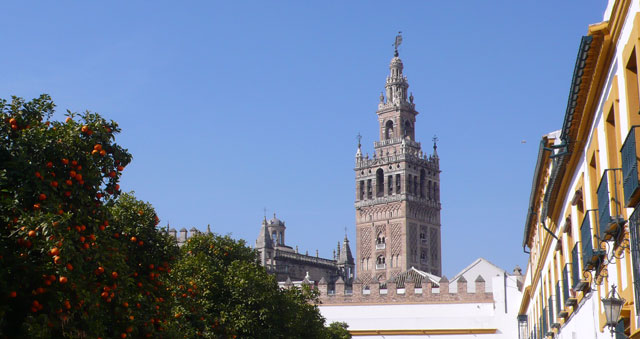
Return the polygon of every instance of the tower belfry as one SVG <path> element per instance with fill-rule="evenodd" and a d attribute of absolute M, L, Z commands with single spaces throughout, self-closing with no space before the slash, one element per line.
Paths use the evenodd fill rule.
<path fill-rule="evenodd" d="M 395 52 L 390 64 L 390 73 L 386 80 L 385 93 L 381 94 L 377 112 L 379 124 L 379 141 L 374 142 L 374 152 L 372 157 L 362 155 L 359 144 L 355 168 L 356 180 L 356 220 L 357 248 L 356 261 L 358 278 L 365 282 L 384 281 L 412 267 L 437 275 L 441 275 L 440 221 L 439 172 L 439 162 L 434 139 L 434 152 L 431 156 L 424 153 L 415 137 L 415 124 L 418 113 L 415 109 L 414 98 L 408 91 L 409 84 L 403 73 L 403 64 L 396 49 L 403 40 L 399 34 L 394 44 Z"/>

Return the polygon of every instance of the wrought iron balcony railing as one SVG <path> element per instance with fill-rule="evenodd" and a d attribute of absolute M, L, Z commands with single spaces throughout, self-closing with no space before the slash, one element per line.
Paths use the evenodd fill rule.
<path fill-rule="evenodd" d="M 583 222 L 580 229 L 582 246 L 582 257 L 583 271 L 588 271 L 597 269 L 600 265 L 602 261 L 604 255 L 604 251 L 599 248 L 594 248 L 593 241 L 593 234 L 591 229 L 590 216 L 588 212 L 585 215 Z"/>
<path fill-rule="evenodd" d="M 563 296 L 564 303 L 565 307 L 573 306 L 577 303 L 577 299 L 575 297 L 574 293 L 570 293 L 570 289 L 569 272 L 569 268 L 573 263 L 567 263 L 564 267 L 562 273 Z"/>
<path fill-rule="evenodd" d="M 636 127 L 640 127 L 636 125 L 637 126 L 632 126 L 625 140 L 621 149 L 622 170 L 624 195 L 624 200 L 627 207 L 632 207 L 637 203 L 640 197 L 640 190 L 638 189 L 640 186 L 638 171 L 638 163 L 637 146 L 639 135 L 635 132 Z"/>
<path fill-rule="evenodd" d="M 625 220 L 621 216 L 621 209 L 618 191 L 618 185 L 620 178 L 619 169 L 607 169 L 604 172 L 597 190 L 598 210 L 598 227 L 599 225 L 598 239 L 601 241 L 611 240 L 616 238 Z"/>
<path fill-rule="evenodd" d="M 562 282 L 560 280 L 556 282 L 555 292 L 556 300 L 556 306 L 555 304 L 556 310 L 558 315 L 562 313 L 563 309 L 562 298 L 561 288 L 561 284 Z"/>

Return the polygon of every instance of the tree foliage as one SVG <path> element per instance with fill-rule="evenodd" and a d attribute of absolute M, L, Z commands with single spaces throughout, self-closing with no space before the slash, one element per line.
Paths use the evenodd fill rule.
<path fill-rule="evenodd" d="M 0 334 L 11 337 L 81 337 L 87 334 L 110 337 L 153 333 L 153 327 L 141 331 L 140 317 L 130 310 L 142 298 L 156 292 L 153 283 L 143 280 L 143 286 L 147 291 L 137 288 L 135 274 L 147 274 L 147 268 L 138 268 L 138 264 L 155 263 L 170 254 L 167 250 L 167 240 L 158 240 L 154 227 L 157 216 L 150 206 L 132 201 L 129 196 L 117 203 L 119 193 L 118 178 L 132 157 L 126 150 L 113 141 L 120 130 L 115 122 L 107 121 L 97 114 L 89 112 L 78 114 L 68 112 L 66 122 L 50 121 L 55 106 L 48 96 L 43 96 L 28 102 L 16 97 L 10 102 L 0 100 L 0 267 Z M 140 237 L 140 243 L 130 241 L 129 236 Z"/>
<path fill-rule="evenodd" d="M 175 294 L 173 327 L 177 332 L 186 334 L 190 337 L 201 336 L 209 338 L 335 338 L 330 335 L 331 330 L 324 327 L 324 320 L 315 303 L 317 296 L 316 292 L 308 287 L 285 289 L 280 289 L 274 277 L 270 275 L 259 265 L 255 251 L 246 246 L 243 240 L 236 241 L 227 236 L 220 236 L 213 234 L 204 234 L 191 237 L 181 249 L 181 255 L 171 274 Z"/>
<path fill-rule="evenodd" d="M 159 219 L 151 205 L 138 200 L 131 194 L 121 194 L 118 182 L 122 172 L 132 159 L 127 150 L 115 143 L 115 135 L 121 131 L 115 122 L 106 120 L 96 113 L 68 113 L 65 122 L 51 121 L 55 106 L 49 96 L 43 95 L 28 102 L 14 96 L 10 102 L 0 99 L 0 338 L 28 337 L 69 338 L 185 337 L 230 338 L 346 338 L 333 333 L 347 332 L 343 326 L 324 328 L 324 321 L 315 305 L 316 293 L 310 288 L 282 290 L 257 262 L 256 253 L 243 242 L 212 234 L 194 236 L 180 249 L 168 234 L 157 229 Z"/>

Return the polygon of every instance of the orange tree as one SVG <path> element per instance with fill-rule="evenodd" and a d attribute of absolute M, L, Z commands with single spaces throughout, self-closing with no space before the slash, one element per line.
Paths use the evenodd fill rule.
<path fill-rule="evenodd" d="M 152 206 L 138 200 L 131 194 L 125 193 L 119 196 L 115 204 L 109 206 L 109 213 L 112 219 L 113 232 L 112 237 L 121 240 L 115 249 L 116 253 L 110 252 L 108 256 L 126 264 L 118 284 L 105 283 L 99 286 L 98 291 L 103 299 L 116 298 L 111 302 L 107 302 L 106 306 L 110 321 L 118 329 L 107 334 L 125 334 L 137 337 L 155 337 L 164 336 L 164 327 L 171 311 L 171 296 L 166 284 L 171 263 L 179 253 L 174 239 L 165 232 L 159 232 L 156 228 L 159 220 Z M 114 294 L 117 290 L 121 293 Z"/>
<path fill-rule="evenodd" d="M 155 241 L 150 231 L 158 220 L 150 206 L 129 200 L 116 204 L 119 193 L 118 180 L 124 168 L 131 160 L 131 155 L 114 141 L 114 135 L 120 131 L 115 122 L 106 120 L 94 113 L 77 114 L 68 112 L 66 122 L 50 121 L 55 106 L 48 95 L 28 101 L 13 96 L 11 102 L 0 99 L 0 337 L 126 337 L 132 335 L 150 335 L 162 327 L 158 316 L 162 311 L 162 289 L 155 275 L 167 270 L 168 250 L 161 256 L 159 248 L 169 246 L 165 240 Z M 126 214 L 127 203 L 136 209 Z"/>
<path fill-rule="evenodd" d="M 273 276 L 268 274 L 257 262 L 255 251 L 246 246 L 243 240 L 236 241 L 227 236 L 220 236 L 213 234 L 202 234 L 191 237 L 181 249 L 181 254 L 171 273 L 171 286 L 174 298 L 173 307 L 174 316 L 169 327 L 176 336 L 218 338 L 344 338 L 339 336 L 334 336 L 335 330 L 324 327 L 324 320 L 315 304 L 316 292 L 308 288 L 283 290 L 279 288 Z"/>

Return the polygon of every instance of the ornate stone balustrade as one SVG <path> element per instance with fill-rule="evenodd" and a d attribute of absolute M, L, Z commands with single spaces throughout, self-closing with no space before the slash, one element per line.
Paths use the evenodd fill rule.
<path fill-rule="evenodd" d="M 356 159 L 356 165 L 355 169 L 367 168 L 376 165 L 386 165 L 392 163 L 396 163 L 402 161 L 406 161 L 418 164 L 423 164 L 428 167 L 432 168 L 434 170 L 438 170 L 437 158 L 430 156 L 425 156 L 421 157 L 418 155 L 410 153 L 401 154 L 377 156 L 373 158 L 369 158 L 363 157 Z"/>
<path fill-rule="evenodd" d="M 386 140 L 378 141 L 374 141 L 374 148 L 378 148 L 389 145 L 396 144 L 401 144 L 404 138 L 391 138 Z M 407 146 L 419 149 L 421 148 L 421 144 L 420 142 L 416 142 L 409 139 L 405 139 L 405 142 Z"/>
<path fill-rule="evenodd" d="M 275 255 L 275 259 L 285 258 L 287 259 L 294 260 L 302 262 L 318 264 L 327 265 L 333 267 L 336 265 L 336 261 L 328 259 L 292 252 L 276 250 Z"/>

